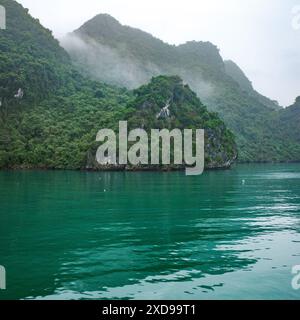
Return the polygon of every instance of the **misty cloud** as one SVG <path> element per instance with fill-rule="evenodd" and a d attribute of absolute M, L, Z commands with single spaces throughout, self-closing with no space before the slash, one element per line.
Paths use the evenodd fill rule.
<path fill-rule="evenodd" d="M 169 43 L 178 44 L 191 40 L 202 41 L 210 41 L 218 46 L 224 59 L 230 59 L 236 62 L 251 80 L 255 89 L 284 105 L 290 105 L 300 93 L 299 81 L 300 77 L 300 53 L 300 30 L 293 28 L 293 23 L 296 19 L 292 9 L 300 4 L 300 0 L 243 0 L 229 0 L 225 1 L 213 0 L 192 0 L 180 1 L 168 0 L 164 1 L 156 0 L 151 1 L 129 0 L 88 0 L 83 3 L 70 0 L 17 0 L 30 9 L 30 13 L 53 31 L 58 39 L 77 28 L 98 13 L 107 13 L 118 19 L 121 23 L 142 29 Z M 133 75 L 133 79 L 140 76 L 138 71 L 129 69 L 129 75 Z"/>
<path fill-rule="evenodd" d="M 160 75 L 179 75 L 198 95 L 204 103 L 208 103 L 215 93 L 216 89 L 209 81 L 206 81 L 201 77 L 199 72 L 194 73 L 184 68 L 178 62 L 177 66 L 165 64 L 163 68 L 162 67 L 148 61 L 142 61 L 135 57 L 133 53 L 122 46 L 122 54 L 120 54 L 120 50 L 97 42 L 93 39 L 86 36 L 83 38 L 75 33 L 72 33 L 62 38 L 60 42 L 61 44 L 71 56 L 74 62 L 84 74 L 91 76 L 97 80 L 116 85 L 130 89 L 135 89 L 149 82 L 151 78 Z M 172 47 L 173 55 L 177 54 L 176 47 Z"/>
<path fill-rule="evenodd" d="M 61 44 L 71 55 L 74 62 L 78 64 L 82 72 L 93 76 L 94 79 L 120 86 L 125 86 L 130 89 L 134 89 L 143 84 L 149 82 L 152 76 L 156 76 L 164 73 L 165 72 L 154 65 L 149 63 L 143 64 L 138 61 L 133 57 L 122 55 L 116 50 L 107 46 L 102 45 L 90 38 L 87 42 L 74 34 L 70 34 L 61 39 Z"/>

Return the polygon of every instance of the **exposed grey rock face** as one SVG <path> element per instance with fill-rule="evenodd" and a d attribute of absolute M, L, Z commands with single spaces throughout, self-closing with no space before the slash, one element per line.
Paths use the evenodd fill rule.
<path fill-rule="evenodd" d="M 168 100 L 168 101 L 165 106 L 166 107 L 163 107 L 157 115 L 156 118 L 159 119 L 166 119 L 170 117 L 170 109 L 169 111 L 170 105 L 170 100 Z"/>

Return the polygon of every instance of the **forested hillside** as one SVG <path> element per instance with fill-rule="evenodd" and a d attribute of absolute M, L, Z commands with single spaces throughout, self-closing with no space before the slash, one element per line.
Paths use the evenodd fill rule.
<path fill-rule="evenodd" d="M 280 116 L 282 107 L 276 102 L 256 92 L 251 83 L 240 68 L 233 61 L 223 61 L 217 47 L 209 42 L 200 42 L 192 41 L 179 46 L 170 45 L 140 30 L 121 25 L 117 20 L 108 15 L 98 15 L 62 40 L 62 44 L 70 54 L 76 68 L 91 78 L 122 87 L 135 88 L 148 82 L 153 76 L 164 75 L 178 75 L 188 84 L 210 111 L 217 112 L 231 130 L 235 134 L 239 150 L 239 160 L 246 162 L 260 161 L 264 162 L 300 160 L 299 145 L 289 138 L 285 131 L 278 137 L 275 133 L 275 119 Z M 296 134 L 300 133 L 300 129 L 296 129 Z M 293 151 L 291 154 L 291 146 L 293 146 Z"/>
<path fill-rule="evenodd" d="M 140 117 L 139 111 L 134 109 L 133 105 L 137 98 L 143 98 L 139 90 L 134 92 L 91 80 L 84 77 L 76 70 L 66 52 L 53 37 L 50 31 L 41 26 L 38 20 L 32 18 L 24 8 L 15 1 L 7 0 L 0 0 L 0 4 L 6 8 L 7 14 L 7 30 L 0 30 L 0 168 L 94 169 L 95 150 L 99 144 L 95 142 L 97 131 L 103 128 L 110 128 L 117 129 L 119 120 L 131 120 Z M 209 113 L 194 94 L 186 87 L 184 91 L 194 99 L 192 103 L 184 99 L 180 102 L 172 103 L 181 112 L 172 114 L 172 120 L 182 122 L 181 115 L 186 114 L 187 125 L 193 126 L 192 120 L 198 119 L 196 123 L 210 130 L 209 137 L 214 140 L 207 146 L 206 167 L 227 167 L 236 159 L 236 151 L 234 138 L 217 115 Z M 153 99 L 159 100 L 162 94 L 169 96 L 170 92 L 151 92 Z M 165 78 L 164 83 L 173 83 L 172 78 Z M 176 78 L 175 84 L 182 81 Z M 163 79 L 153 81 L 157 83 Z"/>
<path fill-rule="evenodd" d="M 230 167 L 237 157 L 237 150 L 234 137 L 231 131 L 227 129 L 223 121 L 214 113 L 208 112 L 207 108 L 203 105 L 197 96 L 179 77 L 174 76 L 172 77 L 160 76 L 152 79 L 149 84 L 145 85 L 134 91 L 135 99 L 127 106 L 133 110 L 129 116 L 129 124 L 131 128 L 143 128 L 149 131 L 153 128 L 167 128 L 170 130 L 176 128 L 183 130 L 188 128 L 195 130 L 201 128 L 205 130 L 205 161 L 208 167 L 226 167 Z"/>

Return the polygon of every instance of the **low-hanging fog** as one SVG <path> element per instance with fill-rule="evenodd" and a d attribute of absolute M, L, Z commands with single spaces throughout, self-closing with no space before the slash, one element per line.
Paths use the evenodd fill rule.
<path fill-rule="evenodd" d="M 24 6 L 28 8 L 33 16 L 39 19 L 43 25 L 52 30 L 55 36 L 59 39 L 80 26 L 98 13 L 107 13 L 113 16 L 122 23 L 144 30 L 165 41 L 172 44 L 179 44 L 190 40 L 209 41 L 215 44 L 220 48 L 223 58 L 233 60 L 242 68 L 253 83 L 255 89 L 267 96 L 278 101 L 283 106 L 291 105 L 300 92 L 300 0 L 229 0 L 225 1 L 217 0 L 188 0 L 184 1 L 170 0 L 163 1 L 157 0 L 148 1 L 132 0 L 87 0 L 83 2 L 76 2 L 72 0 L 17 0 Z M 132 70 L 131 74 L 139 77 L 138 71 Z"/>

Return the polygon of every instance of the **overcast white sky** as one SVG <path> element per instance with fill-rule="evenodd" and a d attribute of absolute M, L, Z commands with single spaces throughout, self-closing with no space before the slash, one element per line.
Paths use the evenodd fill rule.
<path fill-rule="evenodd" d="M 284 106 L 291 105 L 300 94 L 300 0 L 157 0 L 87 0 L 83 1 L 67 0 L 18 0 L 24 7 L 29 8 L 31 15 L 39 19 L 43 25 L 52 30 L 57 38 L 76 29 L 86 21 L 99 13 L 109 13 L 124 24 L 142 29 L 171 44 L 179 44 L 191 40 L 211 41 L 219 47 L 224 58 L 234 60 L 244 71 L 253 83 L 255 89 L 267 96 L 278 101 Z M 299 28 L 293 28 L 293 17 L 295 26 Z M 294 7 L 295 13 L 291 13 Z"/>

